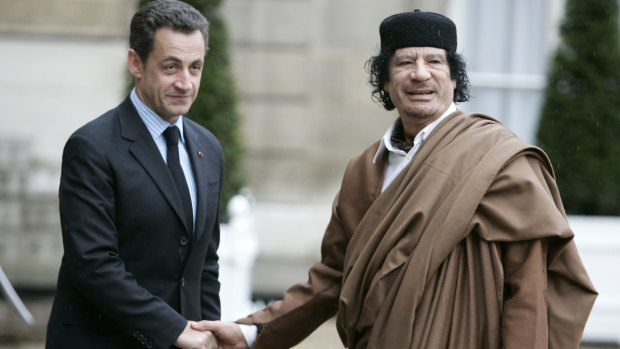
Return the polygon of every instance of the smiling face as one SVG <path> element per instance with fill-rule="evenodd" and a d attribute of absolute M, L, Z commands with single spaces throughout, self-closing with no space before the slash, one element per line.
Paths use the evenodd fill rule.
<path fill-rule="evenodd" d="M 128 57 L 129 69 L 136 81 L 136 91 L 142 102 L 162 118 L 172 124 L 182 115 L 188 112 L 198 93 L 204 60 L 205 46 L 202 34 L 197 30 L 191 33 L 187 34 L 163 27 L 156 31 L 153 49 L 144 63 L 135 51 L 130 49 Z"/>
<path fill-rule="evenodd" d="M 396 50 L 388 65 L 389 79 L 383 87 L 388 93 L 403 122 L 406 133 L 415 133 L 441 116 L 448 108 L 452 102 L 457 81 L 451 79 L 449 66 L 445 50 L 432 47 L 404 47 Z M 408 125 L 415 125 L 412 132 L 407 132 Z"/>

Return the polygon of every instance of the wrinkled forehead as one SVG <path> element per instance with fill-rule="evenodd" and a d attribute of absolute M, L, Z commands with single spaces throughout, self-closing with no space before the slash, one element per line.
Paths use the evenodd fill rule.
<path fill-rule="evenodd" d="M 441 58 L 445 60 L 447 58 L 447 54 L 446 50 L 439 48 L 427 46 L 420 47 L 416 46 L 411 46 L 409 47 L 403 47 L 395 50 L 394 54 L 392 56 L 392 60 L 399 58 L 405 57 L 412 58 L 424 57 Z"/>

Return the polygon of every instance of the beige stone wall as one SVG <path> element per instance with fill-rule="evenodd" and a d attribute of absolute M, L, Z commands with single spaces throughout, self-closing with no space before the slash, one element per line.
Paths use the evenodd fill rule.
<path fill-rule="evenodd" d="M 329 205 L 338 188 L 347 161 L 377 139 L 396 116 L 371 101 L 364 63 L 375 52 L 379 42 L 378 25 L 388 15 L 418 7 L 437 11 L 442 1 L 425 1 L 435 8 L 424 6 L 423 1 L 383 0 L 224 0 L 221 10 L 229 26 L 233 70 L 239 92 L 243 132 L 248 151 L 245 163 L 249 185 L 261 206 L 258 210 L 257 228 L 261 242 L 262 263 L 280 266 L 290 266 L 287 261 L 301 260 L 299 268 L 285 268 L 292 275 L 277 282 L 264 277 L 263 291 L 277 290 L 304 277 L 307 266 L 318 258 L 319 242 L 329 214 Z M 57 212 L 57 191 L 61 153 L 65 140 L 76 128 L 118 104 L 125 92 L 127 39 L 129 22 L 138 0 L 0 0 L 0 65 L 6 68 L 0 81 L 0 103 L 3 109 L 3 123 L 0 127 L 0 154 L 4 154 L 0 166 L 0 263 L 12 279 L 22 283 L 53 284 L 62 250 Z M 37 255 L 31 264 L 22 263 L 23 255 Z M 14 144 L 23 145 L 19 154 L 10 149 Z M 15 166 L 17 157 L 22 165 Z M 9 191 L 18 184 L 19 190 Z"/>
<path fill-rule="evenodd" d="M 246 169 L 251 188 L 259 201 L 318 203 L 330 202 L 339 187 L 339 182 L 348 160 L 380 137 L 396 116 L 371 100 L 365 65 L 366 60 L 376 53 L 379 42 L 378 27 L 381 20 L 389 15 L 418 7 L 426 10 L 443 11 L 446 1 L 359 0 L 228 0 L 223 3 L 223 12 L 228 24 L 232 43 L 232 64 L 240 95 L 243 133 L 247 148 Z"/>
<path fill-rule="evenodd" d="M 381 21 L 391 14 L 418 8 L 443 13 L 446 1 L 362 0 L 225 0 L 222 11 L 230 30 L 232 67 L 239 93 L 243 135 L 247 149 L 245 168 L 250 187 L 257 199 L 256 224 L 260 250 L 253 272 L 253 290 L 258 295 L 277 295 L 293 283 L 306 279 L 308 268 L 320 258 L 320 242 L 330 215 L 330 205 L 340 185 L 341 178 L 348 161 L 382 136 L 388 126 L 397 116 L 371 100 L 365 63 L 377 50 L 379 43 L 378 27 Z"/>
<path fill-rule="evenodd" d="M 130 20 L 138 0 L 0 0 L 0 66 L 5 67 L 0 82 L 0 100 L 5 118 L 10 118 L 14 121 L 0 128 L 0 135 L 6 138 L 26 140 L 30 143 L 32 161 L 40 164 L 59 167 L 63 144 L 72 131 L 84 123 L 118 104 L 125 93 L 127 41 Z"/>
<path fill-rule="evenodd" d="M 137 0 L 0 0 L 0 33 L 46 35 L 66 35 L 82 37 L 125 37 L 128 33 L 128 24 L 135 9 Z"/>
<path fill-rule="evenodd" d="M 75 129 L 118 104 L 125 93 L 127 39 L 129 22 L 135 8 L 136 0 L 0 0 L 0 65 L 3 69 L 0 85 L 0 105 L 2 109 L 2 122 L 0 126 L 0 264 L 11 281 L 17 286 L 54 287 L 62 253 L 57 193 L 62 149 L 65 141 Z"/>
<path fill-rule="evenodd" d="M 318 203 L 329 202 L 337 190 L 341 176 L 348 160 L 378 138 L 395 116 L 371 100 L 364 63 L 375 51 L 379 41 L 378 26 L 381 20 L 390 14 L 419 7 L 441 12 L 446 1 L 417 0 L 225 0 L 221 10 L 228 24 L 232 41 L 231 59 L 240 95 L 243 133 L 248 152 L 245 164 L 250 186 L 259 201 Z M 126 42 L 129 22 L 138 0 L 0 0 L 0 48 L 3 52 L 0 62 L 4 67 L 11 67 L 0 83 L 0 100 L 7 115 L 15 115 L 20 121 L 0 130 L 0 134 L 19 139 L 31 139 L 34 161 L 58 165 L 63 142 L 75 128 L 119 102 L 124 92 Z"/>

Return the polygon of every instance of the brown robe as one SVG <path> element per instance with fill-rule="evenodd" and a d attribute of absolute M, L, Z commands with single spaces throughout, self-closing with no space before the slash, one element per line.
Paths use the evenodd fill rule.
<path fill-rule="evenodd" d="M 387 157 L 375 164 L 371 162 L 379 143 L 373 145 L 348 165 L 322 245 L 322 261 L 311 268 L 308 282 L 295 285 L 286 292 L 283 299 L 239 322 L 262 324 L 262 329 L 253 348 L 288 348 L 299 342 L 323 322 L 337 313 L 338 332 L 347 348 L 577 348 L 596 293 L 579 259 L 553 177 L 551 165 L 542 151 L 523 142 L 493 119 L 482 115 L 455 112 L 439 124 L 410 163 L 384 192 L 380 193 Z"/>

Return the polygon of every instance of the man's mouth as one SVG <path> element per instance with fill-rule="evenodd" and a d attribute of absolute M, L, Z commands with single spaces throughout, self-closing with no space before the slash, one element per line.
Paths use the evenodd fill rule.
<path fill-rule="evenodd" d="M 170 97 L 175 100 L 182 100 L 191 98 L 191 95 L 171 95 Z"/>
<path fill-rule="evenodd" d="M 407 91 L 408 94 L 417 95 L 429 95 L 433 93 L 433 91 L 431 90 L 416 90 L 412 91 Z"/>

